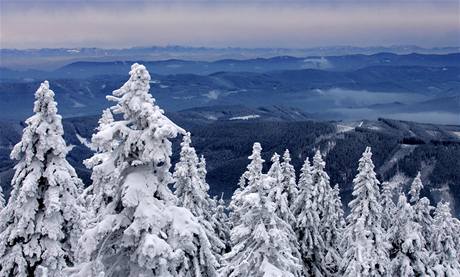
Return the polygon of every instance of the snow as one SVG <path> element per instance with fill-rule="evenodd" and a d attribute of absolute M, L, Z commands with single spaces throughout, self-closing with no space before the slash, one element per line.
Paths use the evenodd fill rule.
<path fill-rule="evenodd" d="M 343 133 L 353 131 L 355 128 L 352 126 L 345 125 L 339 124 L 337 124 L 337 132 L 339 133 Z"/>
<path fill-rule="evenodd" d="M 221 92 L 217 90 L 212 90 L 207 93 L 202 95 L 208 98 L 210 100 L 217 100 L 221 94 Z"/>
<path fill-rule="evenodd" d="M 96 153 L 83 163 L 91 170 L 91 185 L 86 189 L 65 157 L 74 145 L 67 145 L 63 138 L 64 131 L 53 92 L 45 80 L 35 94 L 34 115 L 26 120 L 21 140 L 11 151 L 11 158 L 17 161 L 10 198 L 6 205 L 0 187 L 0 276 L 99 276 L 229 277 L 252 276 L 273 277 L 334 276 L 460 276 L 460 221 L 452 217 L 449 202 L 440 201 L 435 209 L 423 194 L 425 189 L 421 179 L 426 180 L 435 166 L 422 164 L 416 176 L 409 177 L 399 173 L 381 184 L 374 167 L 371 148 L 367 146 L 358 163 L 358 172 L 353 181 L 352 201 L 348 203 L 350 212 L 345 221 L 339 185 L 330 185 L 324 157 L 335 144 L 326 145 L 323 153 L 317 150 L 311 162 L 306 157 L 298 179 L 291 161 L 291 153 L 286 149 L 281 159 L 277 153 L 273 153 L 269 170 L 265 174 L 263 157 L 272 154 L 262 150 L 260 143 L 254 143 L 246 170 L 241 176 L 227 211 L 224 200 L 210 197 L 205 157 L 198 155 L 192 144 L 192 135 L 167 118 L 150 94 L 151 76 L 143 65 L 132 64 L 129 81 L 107 98 L 115 104 L 103 112 L 90 142 L 76 133 L 77 139 Z M 379 169 L 382 177 L 417 146 L 402 145 Z M 172 138 L 183 135 L 180 147 L 180 157 L 171 175 Z M 348 132 L 365 122 L 337 124 L 338 133 Z M 441 183 L 441 189 L 434 191 L 451 200 L 452 194 L 447 183 Z M 247 120 L 260 117 L 254 114 L 233 117 L 229 120 Z M 217 99 L 222 94 L 211 91 L 209 97 Z M 295 157 L 303 157 L 303 152 L 296 149 Z M 453 135 L 460 136 L 460 132 L 453 131 Z M 174 184 L 174 193 L 169 187 Z"/>
<path fill-rule="evenodd" d="M 453 131 L 452 133 L 456 136 L 460 138 L 460 131 Z"/>
<path fill-rule="evenodd" d="M 11 157 L 17 161 L 15 172 L 12 182 L 12 191 L 7 205 L 0 211 L 0 262 L 2 266 L 0 270 L 0 276 L 17 276 L 24 277 L 32 274 L 37 275 L 60 276 L 61 271 L 76 261 L 74 255 L 77 245 L 77 240 L 82 230 L 82 214 L 83 210 L 78 199 L 79 193 L 83 186 L 82 182 L 76 175 L 75 171 L 67 161 L 66 156 L 69 150 L 63 138 L 64 133 L 60 115 L 57 114 L 57 104 L 54 100 L 54 92 L 49 89 L 49 83 L 45 80 L 35 94 L 34 115 L 27 120 L 21 140 L 12 150 Z"/>
<path fill-rule="evenodd" d="M 332 66 L 332 65 L 327 58 L 321 57 L 310 57 L 312 58 L 307 58 L 303 60 L 303 63 L 302 68 L 306 68 L 323 69 L 331 68 Z"/>
<path fill-rule="evenodd" d="M 77 133 L 76 132 L 76 136 L 79 142 L 83 145 L 90 149 L 92 149 L 93 146 L 91 144 L 88 140 Z"/>
<path fill-rule="evenodd" d="M 211 250 L 211 245 L 206 233 L 198 218 L 185 208 L 177 207 L 175 198 L 168 186 L 172 179 L 170 172 L 170 157 L 172 153 L 172 143 L 168 140 L 186 132 L 165 116 L 149 92 L 150 75 L 144 66 L 137 64 L 131 66 L 130 79 L 119 89 L 106 99 L 116 102 L 114 106 L 104 111 L 90 145 L 97 150 L 93 157 L 85 161 L 85 165 L 92 169 L 92 184 L 85 192 L 86 196 L 88 227 L 82 235 L 79 244 L 82 262 L 71 270 L 77 276 L 85 276 L 98 274 L 102 271 L 108 275 L 131 276 L 186 276 L 186 272 L 190 271 L 207 276 L 214 277 L 219 264 Z M 123 119 L 115 120 L 112 114 L 123 114 Z"/>
<path fill-rule="evenodd" d="M 242 116 L 232 117 L 228 119 L 230 120 L 246 120 L 260 118 L 260 115 L 254 114 L 250 115 Z"/>
<path fill-rule="evenodd" d="M 86 105 L 75 100 L 72 100 L 73 104 L 72 107 L 77 108 L 82 108 L 86 107 Z"/>

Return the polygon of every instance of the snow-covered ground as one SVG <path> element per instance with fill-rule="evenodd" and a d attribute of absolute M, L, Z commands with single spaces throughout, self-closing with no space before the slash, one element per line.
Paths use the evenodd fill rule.
<path fill-rule="evenodd" d="M 240 116 L 234 117 L 232 117 L 228 120 L 246 120 L 260 118 L 260 115 L 254 114 L 252 115 Z"/>

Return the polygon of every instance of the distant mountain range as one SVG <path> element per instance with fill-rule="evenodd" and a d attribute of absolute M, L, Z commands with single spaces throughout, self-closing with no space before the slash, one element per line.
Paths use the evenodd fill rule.
<path fill-rule="evenodd" d="M 298 170 L 305 157 L 318 148 L 326 155 L 327 171 L 330 175 L 332 184 L 339 183 L 345 204 L 350 199 L 351 185 L 358 160 L 367 145 L 372 146 L 377 171 L 382 180 L 392 180 L 395 190 L 405 189 L 419 169 L 425 185 L 423 193 L 434 201 L 441 199 L 449 200 L 460 217 L 460 81 L 460 54 L 457 48 L 429 49 L 406 47 L 388 49 L 339 47 L 306 51 L 285 49 L 218 49 L 170 47 L 166 48 L 139 48 L 120 50 L 80 49 L 1 50 L 0 89 L 0 183 L 7 194 L 14 164 L 8 157 L 13 145 L 19 141 L 24 120 L 32 114 L 34 94 L 40 82 L 47 79 L 55 93 L 59 111 L 64 117 L 65 139 L 73 147 L 68 159 L 88 184 L 90 172 L 80 162 L 92 154 L 85 144 L 93 132 L 102 110 L 110 105 L 105 96 L 110 94 L 127 80 L 131 63 L 137 61 L 146 65 L 151 73 L 151 92 L 160 107 L 166 110 L 169 118 L 192 133 L 192 141 L 199 154 L 204 154 L 208 162 L 208 179 L 213 194 L 225 193 L 227 198 L 231 195 L 244 168 L 253 142 L 260 141 L 264 149 L 263 158 L 268 161 L 273 152 L 281 153 L 286 147 L 291 150 L 294 165 Z M 409 121 L 425 122 L 434 124 L 413 123 Z M 13 66 L 7 66 L 9 62 L 18 63 Z M 176 140 L 174 153 L 178 153 Z"/>
<path fill-rule="evenodd" d="M 305 57 L 279 56 L 268 58 L 259 58 L 242 60 L 234 59 L 228 59 L 213 61 L 199 61 L 172 59 L 158 61 L 140 60 L 108 61 L 79 61 L 70 63 L 51 71 L 32 69 L 23 70 L 11 69 L 3 65 L 0 69 L 0 81 L 11 80 L 27 80 L 39 78 L 70 78 L 74 79 L 85 78 L 103 75 L 126 75 L 132 63 L 140 62 L 146 65 L 153 73 L 162 75 L 179 74 L 207 75 L 219 72 L 248 72 L 261 73 L 273 71 L 314 69 L 326 71 L 348 71 L 362 69 L 367 67 L 388 66 L 418 66 L 441 67 L 459 67 L 460 53 L 453 53 L 441 55 L 437 54 L 411 54 L 399 55 L 391 53 L 376 53 L 378 54 L 366 55 L 361 54 L 338 56 L 313 56 Z"/>
<path fill-rule="evenodd" d="M 296 49 L 284 48 L 216 48 L 194 47 L 175 46 L 157 47 L 138 47 L 123 49 L 79 48 L 33 49 L 0 49 L 0 62 L 3 67 L 30 69 L 54 69 L 67 64 L 77 61 L 116 61 L 141 60 L 145 61 L 174 59 L 189 60 L 202 60 L 212 61 L 226 59 L 240 59 L 269 58 L 279 56 L 292 56 L 296 57 L 319 56 L 338 56 L 358 54 L 368 55 L 385 52 L 397 54 L 408 54 L 412 53 L 429 54 L 443 54 L 459 52 L 460 47 L 448 47 L 426 48 L 410 45 L 399 45 L 386 47 L 382 46 L 368 47 L 340 46 L 301 48 Z"/>
<path fill-rule="evenodd" d="M 460 67 L 458 63 L 460 59 L 460 53 L 437 55 L 412 54 L 402 55 L 380 53 L 372 55 L 353 55 L 310 58 L 299 58 L 285 56 L 244 60 L 221 60 L 212 62 L 175 60 L 144 62 L 152 74 L 151 92 L 161 106 L 170 111 L 175 111 L 197 107 L 221 105 L 243 105 L 253 108 L 277 105 L 292 107 L 314 119 L 343 120 L 375 119 L 385 117 L 423 122 L 460 124 Z M 20 119 L 30 114 L 33 100 L 33 95 L 40 81 L 47 79 L 51 81 L 51 87 L 55 90 L 61 113 L 66 117 L 80 116 L 97 114 L 109 104 L 104 98 L 125 81 L 132 62 L 87 62 L 79 61 L 51 71 L 0 69 L 0 107 L 4 113 L 3 118 Z"/>

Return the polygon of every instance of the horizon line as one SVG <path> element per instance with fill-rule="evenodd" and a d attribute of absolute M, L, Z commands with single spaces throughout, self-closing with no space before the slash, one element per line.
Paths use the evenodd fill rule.
<path fill-rule="evenodd" d="M 95 46 L 73 47 L 50 47 L 28 48 L 8 47 L 6 48 L 0 47 L 0 50 L 16 50 L 20 51 L 33 50 L 74 50 L 91 49 L 114 50 L 127 50 L 140 49 L 157 48 L 161 49 L 174 48 L 187 48 L 198 49 L 221 50 L 229 50 L 233 49 L 236 50 L 240 49 L 249 50 L 306 50 L 315 49 L 348 48 L 356 48 L 360 49 L 373 48 L 401 48 L 408 47 L 429 50 L 452 48 L 460 48 L 460 45 L 451 45 L 427 47 L 414 44 L 402 44 L 380 45 L 360 46 L 348 44 L 333 44 L 321 46 L 292 47 L 279 47 L 275 46 L 259 47 L 230 46 L 223 47 L 217 46 L 195 46 L 182 44 L 172 44 L 170 45 L 151 45 L 124 47 L 99 47 Z"/>

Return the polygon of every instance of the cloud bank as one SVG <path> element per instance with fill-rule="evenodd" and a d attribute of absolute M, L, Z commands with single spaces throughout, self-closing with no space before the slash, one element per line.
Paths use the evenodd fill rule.
<path fill-rule="evenodd" d="M 152 45 L 180 45 L 222 47 L 232 46 L 241 47 L 309 47 L 329 45 L 357 45 L 362 46 L 404 44 L 415 44 L 426 47 L 441 46 L 458 46 L 460 31 L 458 22 L 459 6 L 458 1 L 384 1 L 328 1 L 324 2 L 308 1 L 304 2 L 258 1 L 184 1 L 174 2 L 152 1 L 148 2 L 104 1 L 48 1 L 44 2 L 0 0 L 1 5 L 0 40 L 2 48 L 79 47 L 111 47 L 115 48 Z"/>

